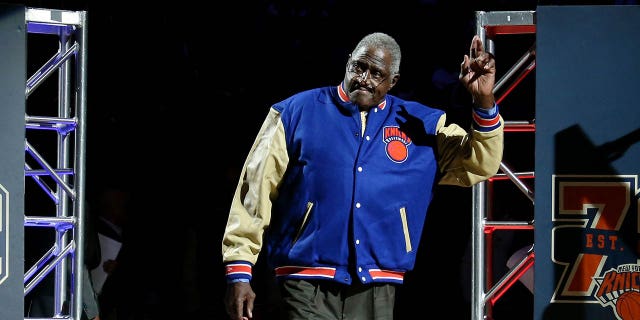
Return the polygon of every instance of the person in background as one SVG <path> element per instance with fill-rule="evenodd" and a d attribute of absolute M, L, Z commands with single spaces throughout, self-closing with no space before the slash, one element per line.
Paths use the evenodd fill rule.
<path fill-rule="evenodd" d="M 497 173 L 503 152 L 503 121 L 493 94 L 496 70 L 494 57 L 486 51 L 479 36 L 472 37 L 469 55 L 464 55 L 458 78 L 470 94 L 473 107 L 469 110 L 473 126 L 467 129 L 447 121 L 445 111 L 414 101 L 405 100 L 388 93 L 400 80 L 401 49 L 394 38 L 385 33 L 375 32 L 362 37 L 346 60 L 344 78 L 339 84 L 300 92 L 272 105 L 246 158 L 231 206 L 222 241 L 222 255 L 227 281 L 225 300 L 226 311 L 232 320 L 252 319 L 256 295 L 251 285 L 252 270 L 261 252 L 265 251 L 267 264 L 274 273 L 280 293 L 283 319 L 393 319 L 396 287 L 403 283 L 405 274 L 413 269 L 423 228 L 435 185 L 442 184 L 468 187 L 485 180 Z M 317 65 L 300 65 L 300 75 L 312 75 Z"/>
<path fill-rule="evenodd" d="M 98 289 L 98 294 L 100 310 L 103 320 L 109 320 L 124 319 L 122 308 L 122 300 L 126 293 L 121 291 L 126 290 L 122 274 L 124 272 L 119 264 L 121 251 L 124 246 L 123 231 L 127 222 L 130 198 L 131 196 L 129 191 L 119 186 L 105 186 L 98 194 L 96 200 L 96 211 L 98 214 L 96 225 L 97 233 L 102 247 L 107 249 L 102 255 L 101 263 L 92 272 L 96 279 L 101 279 Z"/>

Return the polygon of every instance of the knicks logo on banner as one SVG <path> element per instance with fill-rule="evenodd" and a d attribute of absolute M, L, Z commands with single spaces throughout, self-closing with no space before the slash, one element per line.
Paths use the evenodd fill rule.
<path fill-rule="evenodd" d="M 551 302 L 598 303 L 603 307 L 610 308 L 617 319 L 626 320 L 635 319 L 640 313 L 640 267 L 639 263 L 640 251 L 640 227 L 638 217 L 639 194 L 637 176 L 617 175 L 610 176 L 568 175 L 553 176 L 553 192 L 552 218 L 553 223 L 551 256 L 555 264 L 560 267 L 561 272 L 555 275 L 556 285 Z"/>

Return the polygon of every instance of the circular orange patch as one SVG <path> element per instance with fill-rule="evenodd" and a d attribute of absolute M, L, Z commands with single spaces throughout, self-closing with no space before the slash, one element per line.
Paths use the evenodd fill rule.
<path fill-rule="evenodd" d="M 405 144 L 402 142 L 398 140 L 394 140 L 390 142 L 389 142 L 387 146 L 387 150 L 389 155 L 394 161 L 398 161 L 399 162 L 404 161 L 407 157 L 408 151 Z"/>

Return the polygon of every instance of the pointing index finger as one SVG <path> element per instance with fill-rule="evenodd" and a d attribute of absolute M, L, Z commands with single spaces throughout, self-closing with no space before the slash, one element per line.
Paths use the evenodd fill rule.
<path fill-rule="evenodd" d="M 474 36 L 471 43 L 470 52 L 470 57 L 471 59 L 475 59 L 481 56 L 484 51 L 484 47 L 482 42 L 479 36 L 478 35 L 474 35 Z"/>

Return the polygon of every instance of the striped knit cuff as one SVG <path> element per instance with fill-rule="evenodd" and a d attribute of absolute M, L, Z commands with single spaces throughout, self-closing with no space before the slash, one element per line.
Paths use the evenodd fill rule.
<path fill-rule="evenodd" d="M 488 132 L 497 129 L 500 125 L 500 117 L 498 107 L 496 103 L 493 108 L 489 109 L 485 109 L 476 107 L 473 108 L 473 128 L 478 131 L 483 132 Z"/>
<path fill-rule="evenodd" d="M 247 282 L 251 280 L 252 276 L 252 264 L 246 261 L 233 261 L 235 262 L 230 262 L 226 264 L 225 268 L 225 272 L 226 278 L 228 283 L 239 282 Z"/>

